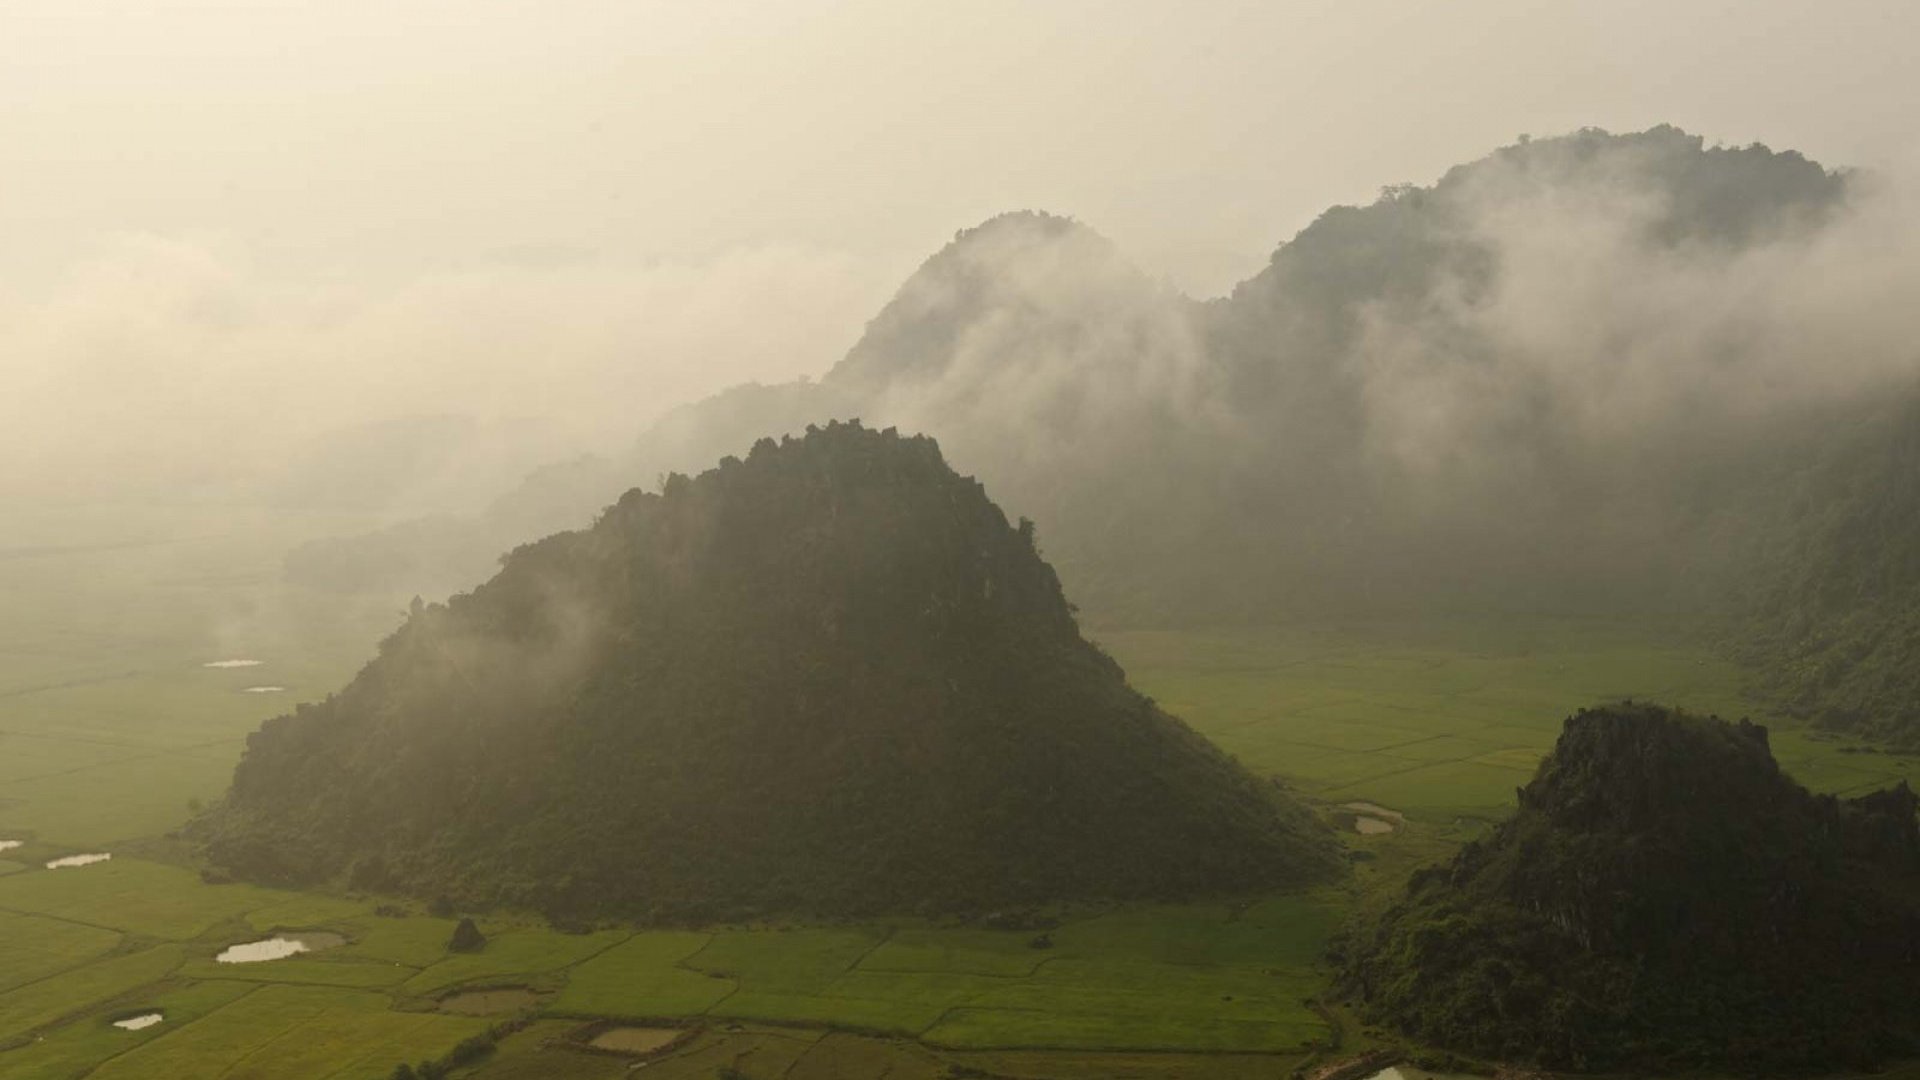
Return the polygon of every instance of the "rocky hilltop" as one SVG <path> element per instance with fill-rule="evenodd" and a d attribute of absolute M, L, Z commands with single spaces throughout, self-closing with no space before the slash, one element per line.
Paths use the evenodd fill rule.
<path fill-rule="evenodd" d="M 768 439 L 696 478 L 669 476 L 658 493 L 630 491 L 589 527 L 518 548 L 493 580 L 442 605 L 421 605 L 341 693 L 273 720 L 252 736 L 226 801 L 198 825 L 211 859 L 248 879 L 290 883 L 335 879 L 362 887 L 580 915 L 698 919 L 759 914 L 975 911 L 1050 901 L 1192 896 L 1263 888 L 1327 877 L 1338 864 L 1325 830 L 1273 783 L 1253 776 L 1128 686 L 1118 665 L 1084 639 L 1028 522 L 1011 525 L 978 483 L 953 473 L 932 441 L 836 423 L 778 443 Z"/>
<path fill-rule="evenodd" d="M 1405 900 L 1345 944 L 1346 984 L 1373 1017 L 1421 1040 L 1484 1056 L 1562 1068 L 1713 1069 L 1828 1072 L 1914 1052 L 1920 1032 L 1920 844 L 1915 795 L 1904 786 L 1851 800 L 1813 795 L 1780 773 L 1764 727 L 1690 715 L 1651 705 L 1623 704 L 1577 713 L 1520 797 L 1515 816 L 1446 864 L 1416 873 Z"/>

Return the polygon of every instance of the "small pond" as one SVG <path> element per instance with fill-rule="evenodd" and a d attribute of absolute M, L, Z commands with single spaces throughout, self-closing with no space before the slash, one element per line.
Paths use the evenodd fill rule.
<path fill-rule="evenodd" d="M 1341 808 L 1356 813 L 1354 825 L 1355 831 L 1365 835 L 1378 835 L 1393 832 L 1405 823 L 1405 816 L 1399 812 L 1371 802 L 1356 801 L 1343 804 Z"/>
<path fill-rule="evenodd" d="M 286 687 L 275 685 L 260 685 L 241 688 L 243 693 L 257 694 L 276 693 L 285 691 Z"/>
<path fill-rule="evenodd" d="M 218 669 L 241 668 L 260 666 L 263 662 L 256 659 L 224 659 L 205 663 L 202 667 Z"/>
<path fill-rule="evenodd" d="M 112 856 L 108 853 L 87 853 L 67 856 L 51 860 L 45 863 L 45 867 L 50 870 L 85 866 L 110 860 Z"/>
<path fill-rule="evenodd" d="M 1365 1080 L 1486 1080 L 1486 1078 L 1467 1074 L 1452 1074 L 1431 1072 L 1406 1064 L 1389 1067 L 1370 1076 Z"/>
<path fill-rule="evenodd" d="M 513 1013 L 537 1005 L 539 998 L 525 987 L 497 987 L 457 992 L 439 1000 L 439 1011 L 470 1016 L 483 1016 Z"/>
<path fill-rule="evenodd" d="M 214 958 L 220 963 L 255 963 L 282 959 L 302 953 L 333 948 L 345 944 L 347 939 L 340 934 L 322 931 L 301 931 L 276 934 L 268 938 L 229 946 Z"/>
<path fill-rule="evenodd" d="M 129 1031 L 138 1031 L 161 1023 L 164 1018 L 162 1013 L 154 1011 L 112 1021 L 112 1026 Z"/>
<path fill-rule="evenodd" d="M 592 1038 L 589 1045 L 599 1049 L 631 1054 L 648 1054 L 662 1049 L 681 1037 L 684 1032 L 679 1029 L 626 1026 L 616 1026 L 602 1031 Z"/>

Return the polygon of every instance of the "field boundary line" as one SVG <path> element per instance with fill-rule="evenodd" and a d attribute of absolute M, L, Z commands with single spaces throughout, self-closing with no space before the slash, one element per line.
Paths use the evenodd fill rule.
<path fill-rule="evenodd" d="M 331 1006 L 326 1006 L 291 1023 L 270 1038 L 260 1043 L 239 1058 L 233 1061 L 218 1075 L 221 1079 L 230 1076 L 250 1060 L 290 1036 L 300 1032 L 309 1024 L 340 1010 Z"/>
<path fill-rule="evenodd" d="M 633 940 L 639 936 L 639 932 L 629 931 L 627 935 L 575 961 L 554 970 L 570 972 L 572 968 L 596 958 L 613 949 Z M 709 941 L 711 936 L 709 933 Z"/>
<path fill-rule="evenodd" d="M 112 674 L 15 689 L 0 692 L 0 700 L 5 700 L 33 695 L 58 690 L 79 688 L 127 679 L 132 679 L 156 673 L 131 670 Z"/>
<path fill-rule="evenodd" d="M 51 772 L 13 778 L 7 782 L 13 784 L 27 783 L 71 775 L 109 766 L 150 760 L 170 756 L 168 751 L 161 750 L 145 753 L 140 753 Z"/>
<path fill-rule="evenodd" d="M 246 992 L 199 1017 L 160 1033 L 155 1037 L 122 1049 L 96 1063 L 82 1075 L 83 1079 L 92 1076 L 113 1061 L 177 1035 L 190 1029 L 220 1012 L 260 992 L 264 985 L 249 988 Z"/>
<path fill-rule="evenodd" d="M 106 952 L 87 959 L 71 967 L 61 969 L 20 984 L 8 988 L 1 996 L 10 997 L 19 992 L 30 989 L 50 980 L 82 971 L 112 958 Z M 67 1014 L 46 1025 L 29 1029 L 34 1032 L 42 1027 L 57 1025 Z M 75 1012 L 83 1011 L 92 1006 L 84 1006 Z M 130 953 L 124 955 L 137 956 L 141 953 Z M 171 977 L 172 969 L 163 978 Z"/>
<path fill-rule="evenodd" d="M 0 729 L 0 736 L 35 739 L 56 742 L 67 742 L 157 751 L 165 749 L 151 744 L 96 738 L 67 734 L 59 734 L 11 729 Z"/>
<path fill-rule="evenodd" d="M 0 910 L 10 914 L 43 918 L 118 934 L 124 938 L 134 933 L 125 929 L 93 923 L 49 913 L 18 909 L 0 904 Z M 168 944 L 185 944 L 166 938 L 157 939 Z"/>
<path fill-rule="evenodd" d="M 708 978 L 716 978 L 716 973 L 697 968 L 687 963 L 713 943 L 715 936 L 714 931 L 701 931 L 705 938 L 700 946 L 673 962 L 670 967 Z M 737 976 L 727 975 L 719 975 L 730 983 L 730 989 L 695 1015 L 706 1017 L 712 1016 L 714 1009 L 718 1008 L 742 989 L 741 981 Z"/>
<path fill-rule="evenodd" d="M 1477 759 L 1486 755 L 1470 755 L 1456 758 L 1414 763 L 1408 768 L 1391 770 L 1324 789 L 1321 794 L 1328 795 L 1363 784 L 1373 783 L 1379 780 L 1401 775 L 1427 768 L 1460 763 L 1478 763 Z M 1490 767 L 1525 774 L 1530 771 L 1518 767 L 1480 763 Z"/>
<path fill-rule="evenodd" d="M 331 1080 L 348 1074 L 360 1066 L 372 1063 L 373 1057 L 379 1050 L 369 1050 L 364 1054 L 348 1062 L 340 1068 L 326 1074 L 319 1080 Z M 414 1024 L 402 1034 L 411 1036 L 429 1027 L 438 1014 L 426 1013 L 420 1015 Z M 391 1074 L 392 1068 L 379 1071 Z M 379 1075 L 378 1072 L 364 1075 Z M 395 1065 L 401 1063 L 396 1060 Z"/>
<path fill-rule="evenodd" d="M 855 958 L 852 963 L 841 972 L 842 975 L 849 974 L 859 969 L 872 954 L 892 940 L 896 933 L 898 928 L 893 926 L 888 926 L 886 932 Z"/>

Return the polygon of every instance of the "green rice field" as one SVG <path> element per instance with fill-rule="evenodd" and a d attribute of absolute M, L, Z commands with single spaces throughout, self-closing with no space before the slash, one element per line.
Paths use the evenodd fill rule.
<path fill-rule="evenodd" d="M 0 1077 L 21 1080 L 89 1077 L 388 1078 L 398 1063 L 438 1059 L 468 1038 L 496 1029 L 498 1048 L 453 1075 L 495 1078 L 627 1076 L 633 1059 L 586 1049 L 581 1032 L 600 1020 L 692 1028 L 693 1034 L 647 1064 L 647 1077 L 1279 1076 L 1332 1047 L 1364 1045 L 1365 1033 L 1312 1003 L 1326 989 L 1323 949 L 1349 910 L 1389 895 L 1414 863 L 1440 855 L 1503 814 L 1572 709 L 1607 698 L 1647 698 L 1730 715 L 1748 714 L 1737 672 L 1685 629 L 1601 622 L 1480 620 L 1191 632 L 1094 630 L 1138 686 L 1257 771 L 1281 777 L 1344 828 L 1341 804 L 1365 800 L 1405 815 L 1395 832 L 1345 838 L 1365 859 L 1347 886 L 1226 903 L 1064 911 L 1044 932 L 901 920 L 841 925 L 556 929 L 527 914 L 482 913 L 483 951 L 450 955 L 452 922 L 398 897 L 296 893 L 204 880 L 174 830 L 222 793 L 248 733 L 266 716 L 340 686 L 399 618 L 404 597 L 373 603 L 282 586 L 276 562 L 287 538 L 330 524 L 205 513 L 150 523 L 146 532 L 64 547 L 34 537 L 74 535 L 71 520 L 23 518 L 0 562 L 0 840 L 21 842 L 0 854 Z M 1814 789 L 1853 794 L 1908 777 L 1914 761 L 1776 722 L 1774 749 L 1788 770 Z M 214 960 L 226 946 L 291 929 L 337 931 L 347 944 L 283 960 L 240 966 Z M 467 987 L 527 987 L 539 1003 L 524 1016 L 474 1016 L 441 1011 L 440 1000 Z M 47 870 L 46 861 L 87 852 L 113 856 L 90 865 Z M 137 1031 L 112 1022 L 151 1011 L 164 1019 Z"/>

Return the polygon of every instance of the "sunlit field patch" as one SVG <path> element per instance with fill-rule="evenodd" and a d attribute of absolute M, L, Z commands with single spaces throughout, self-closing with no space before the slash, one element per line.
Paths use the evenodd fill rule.
<path fill-rule="evenodd" d="M 1757 712 L 1741 691 L 1741 672 L 1685 628 L 1658 628 L 1607 620 L 1545 619 L 1523 620 L 1459 620 L 1204 632 L 1114 631 L 1095 635 L 1126 669 L 1133 684 L 1257 770 L 1281 776 L 1302 791 L 1335 802 L 1372 801 L 1433 821 L 1501 817 L 1559 733 L 1561 719 L 1579 707 L 1622 698 L 1639 698 L 1735 718 Z M 1800 726 L 1773 718 L 1775 753 L 1789 772 L 1815 790 L 1852 793 L 1894 783 L 1920 767 L 1902 755 L 1843 753 L 1839 743 L 1810 737 Z"/>

